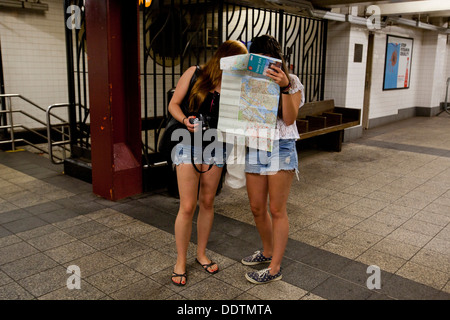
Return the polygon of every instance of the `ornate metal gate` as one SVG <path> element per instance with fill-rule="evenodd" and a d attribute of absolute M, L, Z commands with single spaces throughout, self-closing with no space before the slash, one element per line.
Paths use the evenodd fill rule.
<path fill-rule="evenodd" d="M 227 39 L 234 39 L 249 44 L 252 38 L 264 34 L 270 34 L 276 37 L 282 44 L 286 60 L 292 72 L 298 75 L 305 87 L 305 96 L 307 102 L 323 99 L 327 21 L 314 19 L 272 10 L 253 8 L 223 1 L 195 0 L 173 0 L 168 4 L 164 5 L 160 3 L 143 9 L 143 45 L 144 49 L 143 82 L 144 143 L 144 152 L 150 153 L 155 152 L 163 121 L 167 114 L 167 102 L 166 92 L 176 85 L 178 79 L 187 68 L 195 64 L 204 63 L 214 52 L 220 43 Z"/>
<path fill-rule="evenodd" d="M 65 0 L 64 7 L 67 64 L 68 98 L 68 116 L 70 131 L 70 158 L 66 159 L 64 163 L 66 173 L 76 176 L 88 181 L 91 181 L 90 170 L 90 152 L 91 148 L 90 143 L 88 78 L 85 18 L 85 0 Z"/>
<path fill-rule="evenodd" d="M 253 37 L 265 34 L 270 34 L 276 37 L 282 45 L 286 60 L 292 72 L 298 75 L 305 87 L 306 101 L 323 100 L 327 25 L 327 21 L 291 14 L 279 10 L 255 8 L 221 0 L 156 0 L 147 8 L 142 6 L 141 21 L 142 25 L 141 34 L 141 92 L 143 156 L 144 170 L 149 167 L 155 168 L 158 161 L 157 145 L 167 113 L 167 92 L 176 85 L 178 80 L 186 69 L 193 65 L 205 63 L 215 51 L 220 43 L 227 39 L 234 39 L 249 44 Z M 74 14 L 69 8 L 73 5 L 80 8 L 80 28 L 66 29 L 69 95 L 70 108 L 69 113 L 72 137 L 72 158 L 81 158 L 89 160 L 90 150 L 89 119 L 89 103 L 87 79 L 86 36 L 84 25 L 84 0 L 65 0 L 65 22 Z"/>

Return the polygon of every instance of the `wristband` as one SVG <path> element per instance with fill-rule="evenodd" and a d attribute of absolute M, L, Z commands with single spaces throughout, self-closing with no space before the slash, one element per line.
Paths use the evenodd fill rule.
<path fill-rule="evenodd" d="M 288 85 L 284 87 L 280 87 L 281 92 L 284 94 L 288 94 L 288 92 L 291 87 L 291 84 L 290 81 Z"/>
<path fill-rule="evenodd" d="M 183 125 L 185 125 L 184 120 L 189 118 L 185 117 L 184 117 L 182 121 Z"/>

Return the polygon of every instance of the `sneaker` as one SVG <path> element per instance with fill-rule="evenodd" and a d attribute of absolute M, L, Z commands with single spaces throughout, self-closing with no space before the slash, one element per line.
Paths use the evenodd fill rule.
<path fill-rule="evenodd" d="M 281 268 L 280 270 L 277 274 L 273 275 L 270 274 L 270 267 L 259 271 L 255 271 L 247 273 L 245 276 L 248 281 L 255 284 L 263 284 L 282 279 Z"/>
<path fill-rule="evenodd" d="M 270 263 L 272 259 L 272 257 L 265 257 L 262 252 L 263 251 L 258 250 L 252 255 L 246 257 L 241 260 L 242 264 L 247 265 L 255 265 L 263 263 Z"/>

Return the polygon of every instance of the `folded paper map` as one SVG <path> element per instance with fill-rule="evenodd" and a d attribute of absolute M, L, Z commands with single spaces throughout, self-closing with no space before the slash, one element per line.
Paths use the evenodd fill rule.
<path fill-rule="evenodd" d="M 270 151 L 275 133 L 279 101 L 280 97 L 280 87 L 275 82 L 265 75 L 265 70 L 269 67 L 271 63 L 281 63 L 280 60 L 252 54 L 244 54 L 223 58 L 221 59 L 222 79 L 219 114 L 218 129 L 223 135 L 222 141 L 231 143 L 236 142 L 240 145 L 244 144 L 251 147 Z"/>

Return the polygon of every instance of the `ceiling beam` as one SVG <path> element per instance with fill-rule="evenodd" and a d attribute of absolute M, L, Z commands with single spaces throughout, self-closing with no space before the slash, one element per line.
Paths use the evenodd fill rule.
<path fill-rule="evenodd" d="M 400 15 L 423 14 L 441 14 L 446 12 L 450 10 L 450 1 L 434 0 L 426 0 L 424 1 L 412 1 L 397 3 L 379 4 L 380 9 L 382 15 Z"/>
<path fill-rule="evenodd" d="M 369 1 L 363 0 L 311 0 L 310 2 L 316 7 L 328 8 L 335 7 L 342 7 L 351 6 L 362 5 L 367 6 L 375 4 L 375 5 L 379 5 L 385 3 L 389 3 L 393 1 L 385 0 L 373 0 Z M 421 0 L 409 0 L 412 1 L 423 1 Z M 400 1 L 395 1 L 398 2 Z"/>

